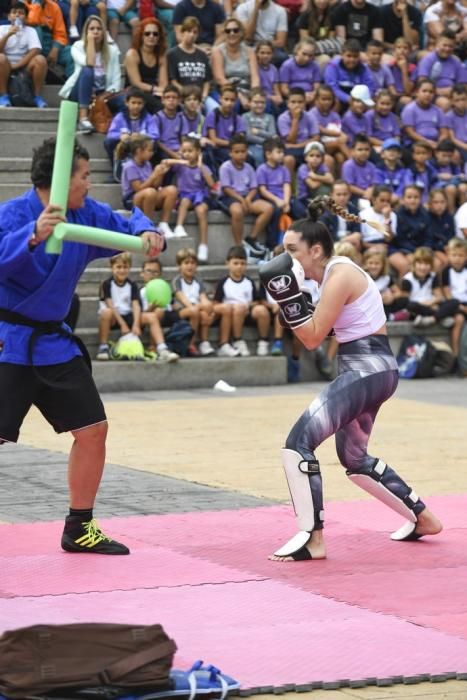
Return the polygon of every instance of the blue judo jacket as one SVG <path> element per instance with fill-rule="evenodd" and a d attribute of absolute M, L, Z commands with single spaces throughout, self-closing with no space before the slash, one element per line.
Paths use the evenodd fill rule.
<path fill-rule="evenodd" d="M 45 243 L 40 244 L 31 251 L 27 245 L 33 234 L 36 222 L 44 208 L 35 190 L 31 189 L 23 195 L 0 205 L 0 308 L 15 312 L 36 321 L 60 321 L 65 318 L 69 310 L 73 293 L 82 274 L 89 262 L 95 259 L 115 255 L 118 251 L 85 244 L 65 241 L 61 255 L 52 255 L 45 252 Z M 145 231 L 156 230 L 151 220 L 136 207 L 128 220 L 112 211 L 111 207 L 86 197 L 84 207 L 67 211 L 66 216 L 68 222 L 139 236 Z M 28 344 L 33 328 L 0 321 L 0 362 L 14 364 L 29 365 Z M 33 364 L 37 366 L 64 363 L 81 354 L 74 340 L 58 334 L 39 335 L 34 345 Z"/>

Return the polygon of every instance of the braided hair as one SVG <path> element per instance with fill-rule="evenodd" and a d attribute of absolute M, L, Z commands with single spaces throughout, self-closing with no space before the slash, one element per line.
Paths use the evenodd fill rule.
<path fill-rule="evenodd" d="M 322 195 L 308 201 L 308 211 L 310 218 L 315 221 L 328 210 L 350 223 L 365 223 L 379 231 L 385 238 L 389 232 L 385 225 L 378 222 L 369 221 L 359 215 L 353 214 L 344 207 L 340 205 L 329 195 Z"/>

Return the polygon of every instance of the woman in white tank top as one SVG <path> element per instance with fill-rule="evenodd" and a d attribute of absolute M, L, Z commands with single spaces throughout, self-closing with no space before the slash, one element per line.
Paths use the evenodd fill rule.
<path fill-rule="evenodd" d="M 294 222 L 284 237 L 285 252 L 260 268 L 261 281 L 280 307 L 284 320 L 306 347 L 312 349 L 318 347 L 329 334 L 334 332 L 339 343 L 338 358 L 338 376 L 312 402 L 294 425 L 287 438 L 282 458 L 298 524 L 299 532 L 271 556 L 272 560 L 285 561 L 326 558 L 323 532 L 324 516 L 321 474 L 315 450 L 325 439 L 334 434 L 338 458 L 352 481 L 404 517 L 407 522 L 390 538 L 405 541 L 418 539 L 424 535 L 434 535 L 442 530 L 441 523 L 396 472 L 379 458 L 368 454 L 367 446 L 376 416 L 380 407 L 395 391 L 398 381 L 397 364 L 389 345 L 381 296 L 374 282 L 362 269 L 347 258 L 333 256 L 333 240 L 326 226 L 317 220 L 330 198 L 318 198 L 310 204 L 310 218 Z M 321 287 L 320 299 L 315 310 L 310 309 L 301 286 L 305 277 L 316 281 Z"/>

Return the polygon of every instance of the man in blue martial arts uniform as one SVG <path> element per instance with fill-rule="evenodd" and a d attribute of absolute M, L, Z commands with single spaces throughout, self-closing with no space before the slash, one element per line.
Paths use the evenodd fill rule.
<path fill-rule="evenodd" d="M 107 554 L 129 554 L 129 548 L 103 534 L 93 516 L 94 502 L 104 467 L 107 426 L 105 411 L 91 374 L 89 358 L 84 347 L 62 320 L 66 317 L 78 280 L 89 262 L 97 258 L 113 256 L 116 251 L 86 244 L 65 241 L 61 255 L 47 254 L 45 242 L 58 222 L 66 220 L 60 214 L 60 208 L 49 201 L 55 146 L 55 139 L 48 139 L 34 152 L 31 170 L 32 189 L 20 196 L 0 205 L 0 443 L 17 441 L 22 422 L 32 405 L 36 406 L 58 434 L 70 430 L 74 438 L 68 461 L 68 480 L 70 496 L 70 512 L 66 518 L 61 544 L 65 551 Z M 86 196 L 90 187 L 89 154 L 81 145 L 75 143 L 66 217 L 67 222 L 139 236 L 143 239 L 144 248 L 149 255 L 157 255 L 165 246 L 164 238 L 137 207 L 128 220 L 120 216 L 109 207 Z"/>

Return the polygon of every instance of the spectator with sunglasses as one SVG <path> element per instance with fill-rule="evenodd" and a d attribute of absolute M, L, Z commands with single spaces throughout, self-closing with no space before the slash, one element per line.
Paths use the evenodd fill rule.
<path fill-rule="evenodd" d="M 161 97 L 162 93 L 167 84 L 166 38 L 164 30 L 159 20 L 153 17 L 148 17 L 140 22 L 138 29 L 134 34 L 132 46 L 125 55 L 124 64 L 128 85 L 138 88 L 145 93 L 147 110 L 153 114 L 162 108 Z"/>
<path fill-rule="evenodd" d="M 211 58 L 213 77 L 219 88 L 228 84 L 237 87 L 238 97 L 243 109 L 249 109 L 249 90 L 259 87 L 260 83 L 257 59 L 253 48 L 247 46 L 244 40 L 245 32 L 242 24 L 236 17 L 231 17 L 225 22 L 224 31 L 225 41 L 213 48 Z"/>

